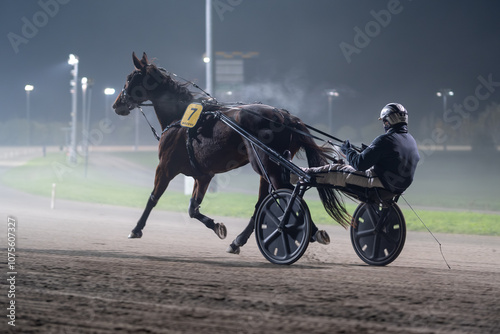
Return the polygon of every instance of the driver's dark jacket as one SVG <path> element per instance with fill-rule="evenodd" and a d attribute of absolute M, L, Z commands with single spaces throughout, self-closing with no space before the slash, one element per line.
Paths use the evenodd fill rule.
<path fill-rule="evenodd" d="M 401 124 L 391 128 L 385 133 L 375 138 L 371 144 L 364 150 L 360 153 L 351 148 L 348 149 L 346 155 L 348 163 L 357 170 L 364 171 L 372 167 L 374 171 L 381 181 L 385 188 L 395 193 L 400 194 L 409 187 L 413 180 L 416 167 L 420 158 L 416 142 L 414 138 L 408 133 L 407 125 Z"/>

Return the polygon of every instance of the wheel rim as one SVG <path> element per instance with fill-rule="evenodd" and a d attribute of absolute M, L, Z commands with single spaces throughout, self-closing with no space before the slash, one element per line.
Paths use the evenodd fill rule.
<path fill-rule="evenodd" d="M 285 190 L 280 190 L 265 199 L 259 208 L 256 221 L 256 237 L 259 248 L 264 256 L 272 263 L 283 264 L 291 264 L 300 258 L 303 254 L 308 245 L 310 236 L 310 221 L 308 208 L 301 199 L 296 199 L 289 217 L 283 229 L 279 228 L 280 223 L 285 209 L 291 198 L 291 191 Z"/>

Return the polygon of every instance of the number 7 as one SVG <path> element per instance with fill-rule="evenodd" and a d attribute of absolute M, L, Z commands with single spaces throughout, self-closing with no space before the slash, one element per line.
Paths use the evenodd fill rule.
<path fill-rule="evenodd" d="M 190 119 L 198 110 L 198 109 L 197 107 L 194 107 L 190 109 L 193 110 L 193 111 L 188 118 L 189 121 Z"/>

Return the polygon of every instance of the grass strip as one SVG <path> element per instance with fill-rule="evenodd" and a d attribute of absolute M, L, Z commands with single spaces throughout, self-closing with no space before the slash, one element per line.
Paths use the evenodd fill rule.
<path fill-rule="evenodd" d="M 51 154 L 46 157 L 33 159 L 24 165 L 13 168 L 4 173 L 1 180 L 6 185 L 30 193 L 50 197 L 53 182 L 57 184 L 56 190 L 57 198 L 141 208 L 145 206 L 151 189 L 121 182 L 111 177 L 113 171 L 104 171 L 91 169 L 86 179 L 83 175 L 83 163 L 74 166 L 67 164 L 65 155 L 59 154 Z M 438 233 L 455 233 L 500 236 L 500 215 L 465 211 L 444 211 L 416 210 L 431 231 Z M 257 195 L 222 193 L 208 193 L 203 201 L 201 211 L 206 215 L 244 218 L 252 216 Z M 167 191 L 160 200 L 156 209 L 183 212 L 187 212 L 190 197 L 179 192 Z M 337 224 L 328 215 L 319 200 L 308 200 L 306 200 L 314 222 L 318 224 Z M 425 231 L 425 227 L 402 200 L 399 204 L 404 214 L 408 230 L 419 231 Z M 352 214 L 357 206 L 353 203 L 346 203 L 347 210 Z"/>

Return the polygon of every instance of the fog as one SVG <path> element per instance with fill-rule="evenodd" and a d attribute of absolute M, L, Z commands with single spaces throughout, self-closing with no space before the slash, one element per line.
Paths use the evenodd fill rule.
<path fill-rule="evenodd" d="M 410 130 L 420 145 L 422 158 L 414 188 L 420 194 L 430 189 L 451 197 L 467 190 L 465 197 L 498 199 L 499 179 L 493 171 L 498 165 L 500 138 L 500 78 L 498 37 L 500 26 L 497 16 L 500 8 L 500 2 L 459 0 L 431 1 L 382 0 L 370 1 L 243 0 L 237 1 L 213 0 L 213 46 L 215 52 L 234 53 L 255 53 L 251 58 L 244 59 L 243 79 L 230 96 L 221 84 L 211 92 L 220 101 L 260 102 L 287 109 L 308 123 L 341 138 L 347 138 L 356 143 L 368 143 L 383 131 L 377 120 L 381 107 L 390 102 L 401 102 L 410 113 Z M 205 49 L 205 0 L 140 1 L 122 0 L 96 1 L 29 0 L 21 1 L 8 0 L 1 3 L 1 33 L 0 146 L 51 146 L 66 149 L 71 118 L 70 67 L 67 62 L 69 53 L 79 56 L 79 79 L 85 76 L 93 80 L 90 108 L 90 128 L 98 132 L 103 120 L 110 119 L 114 131 L 95 138 L 94 146 L 117 145 L 155 145 L 156 141 L 142 116 L 117 117 L 110 106 L 133 68 L 131 54 L 146 52 L 155 63 L 205 88 L 205 65 L 202 60 Z M 152 108 L 144 108 L 147 118 L 158 128 Z M 338 91 L 329 108 L 326 90 Z M 444 89 L 454 91 L 446 100 L 436 94 Z M 108 87 L 116 89 L 115 95 L 106 97 L 103 92 Z M 82 109 L 81 89 L 79 85 L 77 109 Z M 24 88 L 28 84 L 33 85 L 29 100 Z M 136 141 L 135 126 L 139 127 Z"/>

